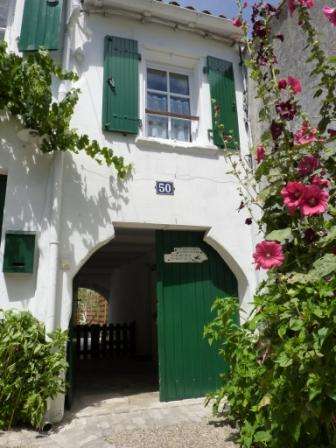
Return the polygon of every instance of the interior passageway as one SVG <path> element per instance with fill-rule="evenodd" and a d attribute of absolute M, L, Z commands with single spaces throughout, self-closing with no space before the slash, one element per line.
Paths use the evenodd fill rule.
<path fill-rule="evenodd" d="M 146 229 L 134 229 L 116 228 L 116 234 L 114 239 L 92 255 L 74 279 L 74 298 L 73 317 L 76 316 L 77 320 L 73 319 L 73 338 L 71 362 L 72 366 L 71 385 L 71 396 L 67 403 L 74 409 L 94 405 L 108 399 L 158 391 L 157 318 L 155 240 L 155 231 Z M 95 316 L 95 308 L 83 294 L 83 288 L 97 293 L 107 301 L 108 309 L 105 324 Z M 86 315 L 90 317 L 93 322 L 86 319 Z M 89 311 L 85 310 L 86 305 Z"/>

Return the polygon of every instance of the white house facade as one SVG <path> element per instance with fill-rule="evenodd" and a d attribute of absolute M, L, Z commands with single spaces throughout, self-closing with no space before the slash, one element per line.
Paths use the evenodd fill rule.
<path fill-rule="evenodd" d="M 246 213 L 237 211 L 240 201 L 235 178 L 228 174 L 229 166 L 215 136 L 212 97 L 219 101 L 224 125 L 232 126 L 239 144 L 236 157 L 249 157 L 250 144 L 244 109 L 244 82 L 238 44 L 240 33 L 229 19 L 155 0 L 52 0 L 13 0 L 10 7 L 5 37 L 10 52 L 35 51 L 34 45 L 41 44 L 36 33 L 47 17 L 41 14 L 28 31 L 24 29 L 30 6 L 40 12 L 43 2 L 54 8 L 58 7 L 56 26 L 60 44 L 50 49 L 63 68 L 77 73 L 80 80 L 73 85 L 81 90 L 72 125 L 125 159 L 134 169 L 126 181 L 119 181 L 113 169 L 97 163 L 84 154 L 58 153 L 47 155 L 39 152 L 38 143 L 15 121 L 5 116 L 1 118 L 0 178 L 2 185 L 0 202 L 2 221 L 0 256 L 0 308 L 29 310 L 51 330 L 57 328 L 68 329 L 73 309 L 74 291 L 80 285 L 103 291 L 109 302 L 110 312 L 116 321 L 139 320 L 139 350 L 144 355 L 152 337 L 150 304 L 146 303 L 146 297 L 156 295 L 156 282 L 163 292 L 168 286 L 156 276 L 157 265 L 198 263 L 218 255 L 235 279 L 242 309 L 249 312 L 251 299 L 258 280 L 252 262 L 254 242 L 253 226 L 245 225 Z M 62 419 L 65 397 L 60 397 L 50 405 L 50 420 Z M 159 339 L 167 340 L 170 329 L 168 319 L 161 308 Z M 64 83 L 55 87 L 55 97 L 61 97 L 69 86 Z M 20 259 L 21 244 L 31 254 Z M 183 274 L 180 270 L 173 284 L 183 282 Z M 200 246 L 194 238 L 187 241 L 188 234 L 201 237 Z M 183 398 L 191 395 L 174 392 L 171 397 Z M 200 277 L 195 273 L 195 285 Z M 225 81 L 218 84 L 218 76 Z"/>

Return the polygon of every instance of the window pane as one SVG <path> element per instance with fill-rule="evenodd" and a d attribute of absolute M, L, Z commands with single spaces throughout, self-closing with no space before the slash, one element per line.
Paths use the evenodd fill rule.
<path fill-rule="evenodd" d="M 149 137 L 162 138 L 167 139 L 168 137 L 168 118 L 165 117 L 149 116 L 147 118 L 148 135 Z"/>
<path fill-rule="evenodd" d="M 167 91 L 167 73 L 162 71 L 152 69 L 148 69 L 147 74 L 147 81 L 148 89 L 152 89 L 162 91 Z"/>
<path fill-rule="evenodd" d="M 190 121 L 176 119 L 172 119 L 171 124 L 171 134 L 172 134 L 171 138 L 175 140 L 189 142 L 191 141 L 191 125 Z"/>
<path fill-rule="evenodd" d="M 167 105 L 167 97 L 168 96 L 154 93 L 149 93 L 148 91 L 147 98 L 147 108 L 153 111 L 164 111 L 166 112 L 168 110 Z"/>
<path fill-rule="evenodd" d="M 189 81 L 188 76 L 179 74 L 170 73 L 170 92 L 185 95 L 189 95 Z"/>
<path fill-rule="evenodd" d="M 178 114 L 186 115 L 190 115 L 190 100 L 187 98 L 175 97 L 171 96 L 170 102 L 171 112 Z"/>

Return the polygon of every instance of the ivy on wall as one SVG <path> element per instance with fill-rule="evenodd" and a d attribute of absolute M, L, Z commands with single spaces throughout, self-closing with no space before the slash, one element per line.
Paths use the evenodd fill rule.
<path fill-rule="evenodd" d="M 62 71 L 54 62 L 47 51 L 41 50 L 22 57 L 14 53 L 8 53 L 5 42 L 0 42 L 0 110 L 8 112 L 19 120 L 23 126 L 31 130 L 41 138 L 40 150 L 44 153 L 50 153 L 56 151 L 69 151 L 76 154 L 82 151 L 100 164 L 105 163 L 109 166 L 113 166 L 117 172 L 119 178 L 125 178 L 132 167 L 124 162 L 124 158 L 114 155 L 111 148 L 100 146 L 96 140 L 91 140 L 87 134 L 79 134 L 76 130 L 71 128 L 70 124 L 74 109 L 79 97 L 80 89 L 71 88 L 59 102 L 52 99 L 52 81 L 75 81 L 79 79 L 75 73 Z"/>

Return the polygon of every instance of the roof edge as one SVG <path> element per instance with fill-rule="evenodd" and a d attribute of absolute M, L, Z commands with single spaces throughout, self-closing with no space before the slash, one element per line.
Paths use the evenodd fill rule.
<path fill-rule="evenodd" d="M 126 15 L 131 18 L 140 20 L 144 22 L 155 22 L 177 29 L 196 33 L 206 38 L 212 38 L 216 40 L 225 40 L 231 43 L 240 42 L 243 34 L 242 30 L 234 26 L 231 20 L 223 17 L 211 15 L 207 12 L 202 12 L 186 7 L 182 7 L 175 3 L 171 4 L 164 3 L 162 0 L 132 0 L 82 0 L 83 4 L 84 10 L 88 12 L 110 14 Z"/>

